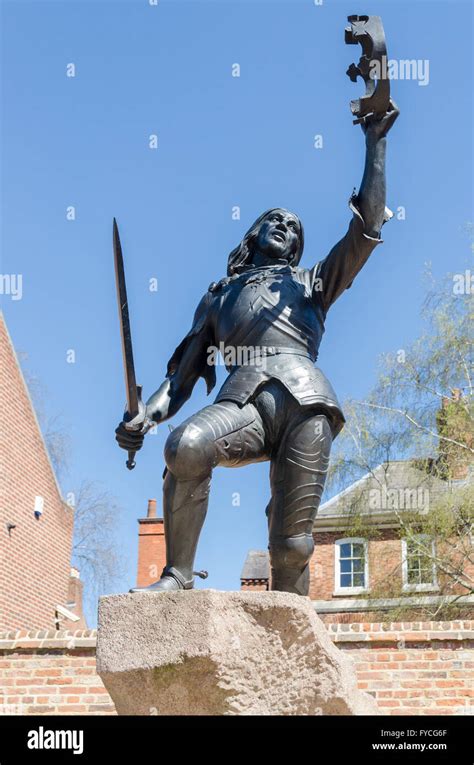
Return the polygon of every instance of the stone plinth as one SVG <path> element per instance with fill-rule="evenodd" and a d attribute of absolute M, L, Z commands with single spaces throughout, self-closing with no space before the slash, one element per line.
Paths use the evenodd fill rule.
<path fill-rule="evenodd" d="M 353 661 L 334 646 L 308 598 L 281 592 L 226 592 L 210 590 L 196 590 L 171 593 L 142 592 L 100 597 L 97 648 L 97 671 L 114 702 L 119 714 L 138 715 L 378 715 L 375 699 L 357 689 Z"/>

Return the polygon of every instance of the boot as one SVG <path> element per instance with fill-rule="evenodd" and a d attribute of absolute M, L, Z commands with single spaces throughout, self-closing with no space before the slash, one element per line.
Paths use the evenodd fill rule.
<path fill-rule="evenodd" d="M 160 580 L 148 586 L 131 588 L 128 592 L 144 592 L 148 591 L 155 592 L 165 592 L 181 590 L 193 589 L 194 585 L 194 578 L 187 581 L 177 569 L 173 567 L 164 567 Z M 206 571 L 192 572 L 204 580 L 209 575 Z"/>
<path fill-rule="evenodd" d="M 186 590 L 194 588 L 194 574 L 204 579 L 208 576 L 206 571 L 194 572 L 193 567 L 196 549 L 200 533 L 207 511 L 210 479 L 210 475 L 203 478 L 185 481 L 177 479 L 170 471 L 166 471 L 163 487 L 163 511 L 166 545 L 166 565 L 159 580 L 145 587 L 133 587 L 129 592 L 151 591 L 155 592 Z"/>
<path fill-rule="evenodd" d="M 271 569 L 271 591 L 281 591 L 298 594 L 307 597 L 309 593 L 310 577 L 309 565 L 306 565 L 303 569 L 291 568 L 288 567 L 281 570 Z"/>

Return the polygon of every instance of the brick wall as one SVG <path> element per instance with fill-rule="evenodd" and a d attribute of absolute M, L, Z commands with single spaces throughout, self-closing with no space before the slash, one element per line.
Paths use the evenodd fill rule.
<path fill-rule="evenodd" d="M 402 585 L 402 542 L 394 529 L 380 530 L 376 539 L 368 540 L 368 557 L 369 585 L 372 592 L 382 581 L 386 582 L 388 576 L 390 586 L 400 589 Z M 315 549 L 310 564 L 311 577 L 310 590 L 310 598 L 317 600 L 330 600 L 336 597 L 350 597 L 350 594 L 341 596 L 334 596 L 335 544 L 337 540 L 346 536 L 345 532 L 342 530 L 337 532 L 322 532 L 314 534 Z"/>
<path fill-rule="evenodd" d="M 415 622 L 386 624 L 376 623 L 328 624 L 329 634 L 337 646 L 348 653 L 355 660 L 359 687 L 375 697 L 383 713 L 391 715 L 474 714 L 474 621 L 457 622 Z M 80 631 L 47 631 L 0 633 L 0 709 L 9 714 L 68 714 L 111 715 L 117 712 L 95 669 L 96 630 Z"/>
<path fill-rule="evenodd" d="M 73 511 L 62 500 L 28 393 L 2 317 L 0 312 L 0 419 L 2 431 L 0 460 L 3 467 L 0 477 L 0 558 L 1 576 L 0 599 L 0 629 L 12 629 L 55 628 L 55 605 L 66 604 L 68 596 L 73 522 Z M 38 520 L 34 514 L 36 495 L 44 499 L 43 513 Z M 8 531 L 7 523 L 16 526 Z"/>
<path fill-rule="evenodd" d="M 311 599 L 328 600 L 332 599 L 334 588 L 334 575 L 335 555 L 334 542 L 340 535 L 329 532 L 324 532 L 313 535 L 315 547 L 310 563 L 310 588 L 309 595 Z"/>
<path fill-rule="evenodd" d="M 369 597 L 395 597 L 401 593 L 403 584 L 402 575 L 402 542 L 397 529 L 380 529 L 376 538 L 368 539 L 368 563 Z M 334 600 L 352 597 L 350 593 L 339 595 L 334 595 L 335 580 L 335 542 L 347 535 L 342 528 L 335 532 L 319 532 L 314 534 L 315 549 L 310 562 L 310 597 L 314 600 Z M 438 582 L 441 587 L 443 594 L 467 594 L 466 590 L 438 572 Z M 474 566 L 466 562 L 465 569 L 466 576 L 474 576 Z"/>
<path fill-rule="evenodd" d="M 458 622 L 429 622 L 353 624 L 328 624 L 329 632 L 336 645 L 349 653 L 356 663 L 359 687 L 375 697 L 382 713 L 393 715 L 474 715 L 474 621 Z"/>
<path fill-rule="evenodd" d="M 6 714 L 39 715 L 81 714 L 96 715 L 116 714 L 112 701 L 96 671 L 96 630 L 70 631 L 43 631 L 20 631 L 0 634 L 0 714 L 3 706 Z"/>
<path fill-rule="evenodd" d="M 269 579 L 241 579 L 241 590 L 262 591 L 269 591 Z"/>
<path fill-rule="evenodd" d="M 146 587 L 160 579 L 162 571 L 166 564 L 166 548 L 163 519 L 149 514 L 148 518 L 139 519 L 139 540 L 137 574 L 137 586 L 142 587 Z M 149 513 L 151 508 L 156 514 L 156 500 L 149 500 Z"/>

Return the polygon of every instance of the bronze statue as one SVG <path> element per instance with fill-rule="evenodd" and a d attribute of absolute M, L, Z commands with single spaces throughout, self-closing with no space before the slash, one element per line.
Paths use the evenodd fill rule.
<path fill-rule="evenodd" d="M 375 97 L 376 109 L 352 107 L 365 134 L 366 160 L 360 190 L 348 202 L 353 215 L 346 233 L 323 260 L 310 268 L 299 267 L 304 245 L 303 227 L 297 215 L 279 207 L 261 214 L 229 256 L 226 277 L 211 285 L 197 307 L 191 329 L 169 359 L 165 381 L 144 405 L 138 394 L 115 433 L 120 446 L 129 451 L 129 467 L 133 467 L 133 453 L 140 449 L 149 428 L 174 416 L 189 398 L 199 377 L 205 378 L 208 394 L 215 385 L 215 348 L 223 349 L 228 375 L 214 402 L 172 430 L 166 442 L 163 508 L 168 561 L 160 580 L 148 587 L 130 590 L 164 591 L 193 588 L 195 551 L 206 514 L 212 469 L 219 465 L 231 467 L 270 460 L 271 499 L 267 508 L 272 589 L 307 595 L 309 587 L 309 562 L 314 548 L 312 531 L 325 481 L 331 445 L 345 421 L 333 389 L 321 370 L 315 365 L 328 311 L 337 298 L 349 287 L 375 247 L 381 242 L 380 233 L 387 216 L 385 205 L 385 165 L 386 137 L 399 113 L 384 83 L 382 96 Z M 373 49 L 380 55 L 380 26 L 374 17 L 349 17 L 354 38 L 376 39 Z M 368 82 L 367 92 L 373 96 L 374 88 Z M 251 350 L 242 361 L 242 349 Z"/>

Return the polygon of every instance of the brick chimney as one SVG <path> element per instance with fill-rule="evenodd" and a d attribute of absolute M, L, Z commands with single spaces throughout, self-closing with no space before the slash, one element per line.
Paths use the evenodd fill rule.
<path fill-rule="evenodd" d="M 148 499 L 147 517 L 138 519 L 139 531 L 138 563 L 137 572 L 137 586 L 147 586 L 155 582 L 160 578 L 162 570 L 166 562 L 166 550 L 163 518 L 157 517 L 157 503 L 156 499 Z"/>
<path fill-rule="evenodd" d="M 438 434 L 472 448 L 474 440 L 472 429 L 472 420 L 467 405 L 467 400 L 463 397 L 461 389 L 454 387 L 451 391 L 451 397 L 443 397 L 442 404 L 437 416 Z M 473 462 L 472 455 L 469 450 L 448 441 L 440 439 L 439 444 L 439 455 L 438 462 L 446 477 L 452 480 L 461 480 L 466 478 Z"/>
<path fill-rule="evenodd" d="M 267 551 L 254 550 L 250 550 L 247 555 L 241 574 L 241 590 L 268 591 L 270 583 L 270 574 L 269 555 Z"/>

